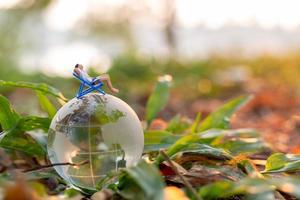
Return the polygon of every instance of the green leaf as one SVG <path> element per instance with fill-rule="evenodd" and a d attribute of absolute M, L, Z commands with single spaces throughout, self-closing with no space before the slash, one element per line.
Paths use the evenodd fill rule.
<path fill-rule="evenodd" d="M 226 144 L 227 141 L 233 138 L 239 138 L 248 139 L 252 140 L 252 138 L 256 139 L 256 137 L 259 137 L 258 133 L 250 129 L 246 129 L 226 130 L 218 130 L 211 129 L 204 132 L 201 132 L 193 134 L 189 134 L 184 136 L 179 139 L 172 145 L 170 147 L 167 152 L 167 155 L 170 157 L 185 148 L 189 145 L 194 143 L 205 144 L 209 144 L 218 148 L 222 147 L 222 145 Z M 160 154 L 157 158 L 156 163 L 158 164 L 163 161 L 163 158 Z M 229 151 L 232 150 L 230 145 L 226 146 L 225 146 Z M 237 147 L 235 146 L 233 145 L 233 147 Z M 246 145 L 248 144 L 243 144 Z"/>
<path fill-rule="evenodd" d="M 0 123 L 3 130 L 7 130 L 10 129 L 15 126 L 18 121 L 20 117 L 14 110 L 11 106 L 8 100 L 8 99 L 1 95 L 0 96 Z"/>
<path fill-rule="evenodd" d="M 149 124 L 165 106 L 167 103 L 169 97 L 169 93 L 170 83 L 171 82 L 170 78 L 160 78 L 160 79 L 157 83 L 155 88 L 148 100 L 146 107 L 146 119 Z M 167 75 L 165 75 L 165 77 L 170 77 Z"/>
<path fill-rule="evenodd" d="M 296 155 L 279 153 L 274 153 L 276 154 L 272 154 L 267 160 L 266 166 L 264 171 L 261 173 L 280 172 L 284 172 L 299 171 L 300 169 L 300 155 Z"/>
<path fill-rule="evenodd" d="M 8 86 L 17 87 L 33 89 L 33 90 L 43 92 L 44 94 L 48 94 L 53 95 L 53 96 L 58 98 L 63 101 L 66 102 L 67 100 L 60 91 L 55 88 L 44 83 L 40 83 L 22 82 L 15 82 L 0 80 L 0 86 Z"/>
<path fill-rule="evenodd" d="M 225 150 L 213 147 L 206 144 L 202 144 L 194 143 L 193 144 L 189 144 L 189 145 L 183 148 L 179 152 L 172 156 L 172 159 L 176 157 L 177 158 L 188 154 L 189 155 L 197 155 L 206 157 L 211 159 L 224 160 L 228 160 L 232 159 L 232 156 L 227 152 Z"/>
<path fill-rule="evenodd" d="M 64 192 L 64 196 L 66 196 L 68 198 L 73 198 L 80 195 L 80 192 L 77 190 L 73 188 L 68 188 L 70 189 L 66 189 Z"/>
<path fill-rule="evenodd" d="M 233 129 L 225 130 L 215 129 L 211 129 L 206 131 L 198 133 L 196 134 L 202 134 L 201 138 L 210 138 L 214 139 L 217 138 L 224 139 L 222 138 L 226 136 L 226 139 L 241 138 L 250 138 L 248 139 L 255 138 L 259 138 L 260 136 L 260 134 L 256 131 L 252 129 Z"/>
<path fill-rule="evenodd" d="M 250 98 L 248 97 L 242 96 L 232 100 L 221 107 L 216 111 L 207 116 L 200 125 L 198 129 L 198 131 L 203 131 L 214 128 L 217 129 L 228 129 L 230 124 L 230 118 L 239 108 L 250 100 Z"/>
<path fill-rule="evenodd" d="M 114 190 L 117 190 L 117 186 L 116 182 L 118 181 L 120 177 L 124 176 L 125 172 L 120 170 L 118 171 L 112 171 L 106 174 L 106 176 L 102 178 L 98 181 L 97 180 L 96 189 L 99 191 L 105 188 L 110 188 Z"/>
<path fill-rule="evenodd" d="M 194 119 L 193 125 L 192 123 L 190 130 L 191 128 L 191 133 L 196 133 L 198 129 L 198 126 L 200 122 L 201 118 L 201 113 L 198 113 L 195 120 Z"/>
<path fill-rule="evenodd" d="M 227 198 L 236 195 L 245 195 L 247 200 L 248 199 L 274 199 L 274 195 L 275 188 L 270 184 L 268 180 L 257 178 L 245 178 L 237 182 L 227 181 L 219 181 L 215 183 L 207 185 L 204 186 L 200 188 L 199 193 L 203 198 L 204 199 L 210 199 Z"/>
<path fill-rule="evenodd" d="M 158 151 L 163 148 L 167 148 L 170 146 L 180 138 L 180 136 L 178 136 L 166 131 L 153 130 L 149 131 L 146 131 L 144 134 L 144 138 L 145 142 L 144 147 L 144 152 L 154 151 Z"/>
<path fill-rule="evenodd" d="M 237 161 L 238 167 L 243 169 L 243 171 L 247 174 L 248 174 L 249 177 L 256 178 L 263 178 L 263 176 L 259 171 L 255 165 L 250 159 L 246 158 L 244 159 L 239 161 L 238 159 Z M 238 156 L 239 158 L 239 155 Z"/>
<path fill-rule="evenodd" d="M 163 194 L 163 190 L 165 185 L 160 174 L 158 170 L 154 165 L 146 163 L 145 161 L 140 161 L 137 166 L 129 168 L 125 170 L 126 175 L 121 178 L 119 186 L 120 191 L 120 195 L 127 199 L 132 199 L 151 200 L 155 199 L 156 200 L 164 200 Z"/>
<path fill-rule="evenodd" d="M 17 125 L 5 133 L 5 137 L 9 137 L 4 140 L 8 140 L 9 138 L 13 138 L 8 134 L 17 133 L 16 137 L 26 138 L 31 141 L 30 145 L 31 144 L 38 148 L 36 149 L 41 148 L 46 152 L 47 135 L 42 132 L 46 133 L 47 132 L 51 122 L 51 119 L 47 118 L 43 118 L 34 116 L 25 116 L 27 117 L 23 117 L 18 121 Z M 16 143 L 12 143 L 15 144 L 11 147 L 7 146 L 6 148 L 8 148 L 25 152 L 31 154 L 31 152 L 27 152 L 27 149 L 22 150 L 22 146 L 19 148 L 17 148 Z M 27 132 L 27 135 L 24 135 L 24 132 Z M 43 132 L 39 131 L 35 131 L 38 130 L 43 130 Z M 34 139 L 34 142 L 30 140 Z M 0 142 L 0 147 L 1 145 L 1 140 Z"/>
<path fill-rule="evenodd" d="M 237 182 L 229 181 L 220 181 L 210 184 L 204 186 L 199 189 L 199 194 L 205 199 L 210 199 L 227 198 L 231 197 L 235 195 L 242 195 L 246 197 L 246 199 L 268 199 L 272 200 L 277 198 L 274 197 L 274 192 L 278 192 L 275 190 L 278 190 L 289 194 L 294 195 L 298 198 L 300 198 L 300 182 L 299 178 L 284 177 L 276 178 L 252 178 L 246 177 Z"/>
<path fill-rule="evenodd" d="M 288 162 L 288 159 L 287 159 L 285 154 L 281 153 L 274 153 L 276 154 L 272 154 L 267 160 L 267 162 L 265 168 L 266 171 L 276 170 L 281 168 L 285 166 L 286 162 Z"/>
<path fill-rule="evenodd" d="M 166 152 L 169 157 L 171 157 L 185 147 L 192 143 L 199 142 L 201 141 L 201 136 L 200 138 L 199 134 L 194 134 L 196 135 L 188 135 L 184 136 L 179 139 L 172 145 L 170 147 L 167 152 Z M 163 161 L 163 157 L 159 154 L 157 158 L 156 159 L 156 164 L 158 164 L 162 162 Z"/>
<path fill-rule="evenodd" d="M 43 148 L 31 137 L 28 135 L 24 134 L 19 130 L 15 128 L 14 128 L 4 132 L 0 135 L 0 147 L 7 148 L 5 149 L 10 149 L 19 151 L 24 152 L 30 155 L 38 157 L 42 157 L 45 156 L 45 152 Z"/>
<path fill-rule="evenodd" d="M 22 131 L 30 131 L 40 129 L 44 131 L 45 132 L 47 132 L 49 128 L 51 121 L 51 119 L 50 118 L 46 118 L 34 116 L 25 116 L 20 119 L 17 125 L 17 128 Z"/>
<path fill-rule="evenodd" d="M 237 137 L 233 139 L 229 139 L 220 143 L 215 143 L 215 147 L 216 146 L 227 150 L 232 153 L 230 154 L 237 155 L 241 153 L 250 153 L 261 152 L 266 146 L 264 142 L 263 142 L 261 138 L 241 138 Z"/>
<path fill-rule="evenodd" d="M 201 195 L 203 199 L 207 199 L 207 200 L 211 199 L 224 198 L 228 197 L 231 195 L 230 191 L 233 191 L 235 186 L 234 182 L 225 180 L 223 181 L 219 181 L 215 183 L 206 185 L 200 188 L 199 193 L 200 197 Z"/>
<path fill-rule="evenodd" d="M 45 152 L 42 146 L 41 146 L 29 135 L 24 134 L 24 131 L 34 130 L 35 129 L 42 129 L 47 132 L 50 123 L 49 119 L 45 118 L 33 117 L 34 116 L 22 118 L 14 111 L 9 102 L 6 98 L 0 95 L 0 122 L 2 127 L 4 131 L 0 133 L 0 147 L 8 149 L 16 150 L 21 151 L 34 156 L 40 157 L 45 155 Z"/>
<path fill-rule="evenodd" d="M 47 112 L 47 113 L 50 118 L 53 118 L 57 111 L 57 110 L 48 98 L 43 92 L 37 91 L 36 91 L 39 102 L 43 110 Z"/>
<path fill-rule="evenodd" d="M 170 158 L 171 157 L 175 154 L 180 151 L 187 146 L 192 143 L 205 143 L 205 139 L 201 138 L 199 134 L 196 134 L 192 135 L 188 135 L 184 136 L 179 139 L 168 149 L 167 154 Z M 158 164 L 163 161 L 163 157 L 160 155 L 159 154 L 156 160 L 156 164 Z"/>
<path fill-rule="evenodd" d="M 187 130 L 190 125 L 190 124 L 187 119 L 188 118 L 184 118 L 179 115 L 177 115 L 171 119 L 168 124 L 168 128 L 167 126 L 166 131 L 168 131 L 174 133 L 182 133 Z"/>
<path fill-rule="evenodd" d="M 32 181 L 28 183 L 27 183 L 30 187 L 32 189 L 35 191 L 35 195 L 36 194 L 40 197 L 46 197 L 47 195 L 47 191 L 45 187 L 46 186 L 41 183 L 33 181 Z"/>

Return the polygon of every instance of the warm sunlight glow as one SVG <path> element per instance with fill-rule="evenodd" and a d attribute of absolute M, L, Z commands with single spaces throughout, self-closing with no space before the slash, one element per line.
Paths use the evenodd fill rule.
<path fill-rule="evenodd" d="M 281 0 L 247 0 L 228 0 L 224 1 L 220 0 L 212 0 L 208 1 L 202 0 L 175 0 L 176 11 L 178 21 L 183 25 L 189 27 L 203 24 L 211 28 L 217 28 L 228 24 L 247 25 L 258 24 L 267 28 L 277 26 L 288 29 L 297 27 L 300 23 L 300 12 L 297 11 L 300 6 L 300 1 L 296 0 L 291 0 L 287 1 Z M 100 11 L 105 6 L 118 6 L 126 4 L 140 4 L 136 1 L 122 0 L 75 0 L 61 0 L 57 1 L 54 1 L 49 7 L 45 15 L 45 19 L 48 25 L 53 28 L 59 30 L 65 30 L 75 25 L 78 20 L 86 13 L 87 9 L 99 7 Z M 156 14 L 156 12 L 161 11 L 162 2 L 157 0 L 150 0 L 144 3 Z M 19 0 L 0 0 L 0 8 L 8 9 L 23 1 Z"/>
<path fill-rule="evenodd" d="M 208 1 L 200 0 L 175 0 L 177 19 L 180 24 L 189 27 L 203 24 L 211 28 L 218 28 L 230 24 L 240 25 L 244 26 L 257 24 L 266 28 L 274 27 L 278 26 L 284 28 L 289 29 L 297 27 L 300 23 L 300 13 L 298 10 L 300 3 L 298 0 L 291 0 L 287 1 L 281 0 L 274 1 L 270 0 L 253 0 L 249 1 L 233 0 L 222 1 L 220 0 L 212 0 Z M 84 15 L 87 9 L 98 5 L 100 10 L 102 4 L 112 6 L 116 6 L 121 4 L 130 3 L 130 1 L 121 0 L 109 1 L 105 0 L 99 1 L 91 1 L 79 0 L 75 1 L 69 0 L 61 0 L 53 4 L 48 10 L 46 17 L 47 24 L 56 29 L 67 29 L 74 25 L 78 19 Z M 161 2 L 152 0 L 152 1 L 147 2 L 147 6 L 150 6 L 155 15 L 161 8 Z"/>
<path fill-rule="evenodd" d="M 230 54 L 230 50 L 240 49 L 242 54 L 249 55 L 268 52 L 279 53 L 292 49 L 297 49 L 300 39 L 299 33 L 300 29 L 300 0 L 228 0 L 224 1 L 220 0 L 150 0 L 144 1 L 130 0 L 57 0 L 51 2 L 42 13 L 41 18 L 37 23 L 28 15 L 24 20 L 24 28 L 20 31 L 36 33 L 35 42 L 39 48 L 30 48 L 23 54 L 19 60 L 21 66 L 30 66 L 23 71 L 29 72 L 34 70 L 38 66 L 44 69 L 46 73 L 65 75 L 70 73 L 63 68 L 69 68 L 78 62 L 87 65 L 94 63 L 101 63 L 105 72 L 109 67 L 111 58 L 126 50 L 127 40 L 131 38 L 131 42 L 141 54 L 160 56 L 168 55 L 168 50 L 164 26 L 169 16 L 167 8 L 174 8 L 174 21 L 170 20 L 173 27 L 177 53 L 182 57 L 204 57 L 214 52 Z M 91 16 L 98 17 L 100 28 L 103 19 L 108 19 L 112 16 L 113 20 L 118 21 L 120 10 L 123 18 L 128 17 L 128 27 L 130 38 L 120 30 L 120 34 L 107 34 L 111 26 L 104 26 L 99 29 L 97 34 L 89 34 L 89 31 L 96 31 L 84 20 L 89 20 Z M 27 7 L 38 0 L 0 0 L 0 10 Z M 117 29 L 118 25 L 112 25 L 113 29 Z M 106 30 L 105 37 L 101 34 Z"/>
<path fill-rule="evenodd" d="M 14 6 L 22 0 L 0 0 L 0 10 L 1 8 L 8 9 Z"/>
<path fill-rule="evenodd" d="M 43 72 L 49 74 L 58 74 L 68 76 L 72 75 L 73 66 L 78 63 L 82 64 L 84 66 L 90 66 L 92 65 L 97 68 L 97 67 L 102 68 L 98 71 L 104 72 L 110 67 L 111 63 L 109 58 L 101 53 L 94 47 L 81 43 L 75 43 L 65 46 L 56 46 L 48 49 L 47 53 L 45 55 L 41 60 L 41 66 L 46 66 L 43 68 Z"/>
<path fill-rule="evenodd" d="M 53 29 L 63 31 L 63 30 L 67 30 L 73 27 L 79 19 L 83 16 L 87 9 L 87 1 L 85 0 L 78 0 L 74 1 L 70 0 L 61 0 L 59 1 L 55 1 L 47 10 L 45 14 L 45 20 L 47 25 Z"/>
<path fill-rule="evenodd" d="M 267 28 L 275 26 L 280 26 L 284 28 L 293 28 L 298 26 L 300 22 L 300 13 L 298 9 L 300 5 L 300 1 L 296 0 L 291 0 L 287 1 L 281 0 L 247 0 L 249 1 L 241 0 L 228 0 L 224 1 L 220 0 L 212 0 L 208 1 L 202 0 L 176 0 L 178 19 L 183 25 L 190 26 L 195 26 L 199 24 L 203 24 L 212 28 L 217 28 L 229 24 L 245 25 L 258 24 Z"/>

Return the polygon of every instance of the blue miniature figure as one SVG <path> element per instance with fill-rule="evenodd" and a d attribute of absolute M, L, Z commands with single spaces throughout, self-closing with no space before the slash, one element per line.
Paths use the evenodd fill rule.
<path fill-rule="evenodd" d="M 113 87 L 108 74 L 103 74 L 97 77 L 93 78 L 88 75 L 84 70 L 82 65 L 80 64 L 76 64 L 73 71 L 73 75 L 78 79 L 81 81 L 80 89 L 79 90 L 77 96 L 77 98 L 80 98 L 86 94 L 87 94 L 95 90 L 103 94 L 105 94 L 106 93 L 102 90 L 103 82 L 105 82 L 110 90 L 114 93 L 118 93 L 120 91 L 119 90 Z M 84 87 L 89 87 L 85 90 L 84 91 Z"/>

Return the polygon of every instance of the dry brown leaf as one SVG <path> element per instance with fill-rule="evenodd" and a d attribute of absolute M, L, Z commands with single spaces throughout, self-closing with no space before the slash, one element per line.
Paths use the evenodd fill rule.
<path fill-rule="evenodd" d="M 161 172 L 164 176 L 173 175 L 177 174 L 173 171 L 173 170 L 169 163 L 165 161 L 161 163 L 159 167 Z M 179 172 L 179 173 L 183 174 L 187 173 L 187 170 L 182 167 L 182 166 L 177 163 L 173 161 L 171 161 L 175 167 L 176 167 Z"/>
<path fill-rule="evenodd" d="M 36 193 L 36 192 L 29 188 L 25 181 L 20 178 L 19 177 L 13 185 L 11 185 L 7 186 L 4 191 L 4 199 L 2 200 L 40 200 L 40 199 Z"/>
<path fill-rule="evenodd" d="M 106 200 L 111 199 L 111 198 L 113 195 L 113 191 L 108 189 L 104 189 L 102 190 L 97 192 L 92 195 L 91 199 L 94 200 Z"/>

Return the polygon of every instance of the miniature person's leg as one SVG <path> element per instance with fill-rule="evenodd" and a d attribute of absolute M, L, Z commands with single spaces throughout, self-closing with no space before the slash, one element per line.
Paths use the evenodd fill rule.
<path fill-rule="evenodd" d="M 118 93 L 119 91 L 119 90 L 113 87 L 111 82 L 110 79 L 109 75 L 107 74 L 103 74 L 97 77 L 98 78 L 103 82 L 106 82 L 107 85 L 110 90 L 114 93 Z"/>

